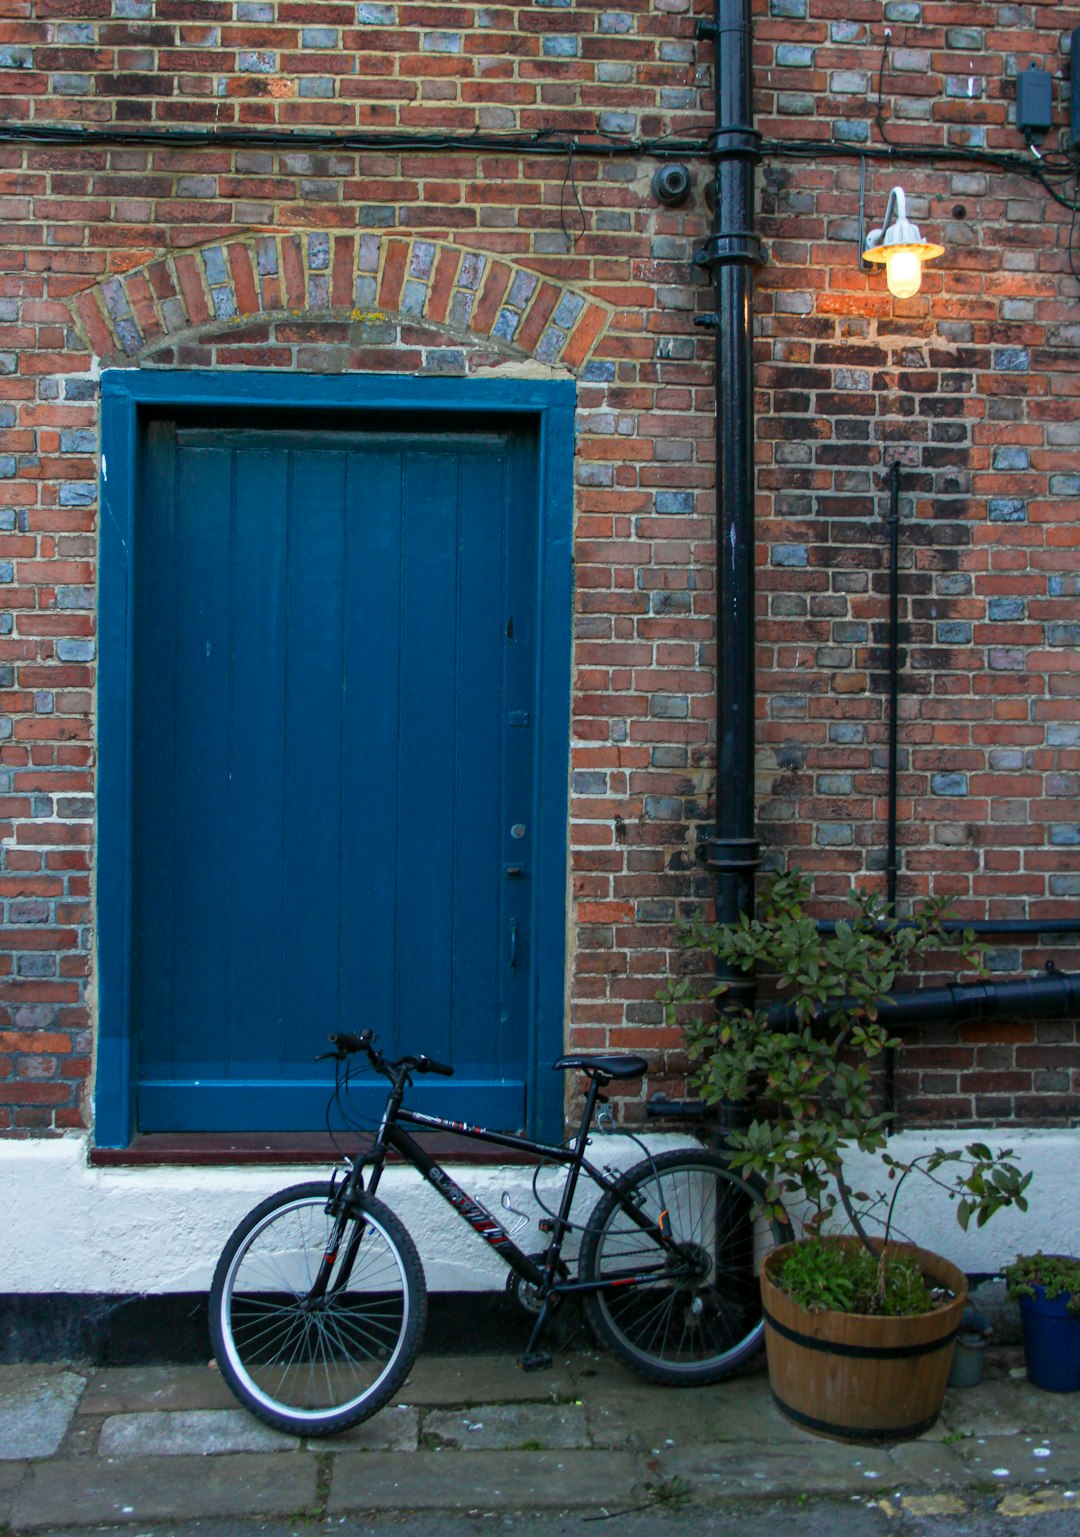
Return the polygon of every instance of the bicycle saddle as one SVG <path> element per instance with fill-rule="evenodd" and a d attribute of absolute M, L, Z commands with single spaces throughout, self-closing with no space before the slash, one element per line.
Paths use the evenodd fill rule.
<path fill-rule="evenodd" d="M 643 1076 L 648 1071 L 648 1063 L 638 1056 L 611 1056 L 569 1055 L 561 1058 L 553 1064 L 553 1070 L 563 1070 L 578 1069 L 596 1074 L 607 1079 L 629 1079 Z"/>

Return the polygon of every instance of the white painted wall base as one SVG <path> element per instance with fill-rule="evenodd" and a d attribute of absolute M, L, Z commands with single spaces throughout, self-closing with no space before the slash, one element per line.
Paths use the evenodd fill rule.
<path fill-rule="evenodd" d="M 995 1153 L 1011 1148 L 1014 1162 L 1024 1171 L 1033 1171 L 1026 1214 L 1010 1208 L 997 1213 L 983 1229 L 961 1230 L 956 1219 L 956 1204 L 917 1171 L 909 1177 L 895 1207 L 894 1237 L 907 1239 L 947 1257 L 970 1275 L 995 1272 L 1021 1252 L 1080 1253 L 1080 1129 L 1018 1131 L 998 1128 L 969 1128 L 961 1130 L 904 1131 L 889 1139 L 888 1152 L 902 1162 L 937 1148 L 962 1149 L 972 1142 L 984 1142 Z M 889 1189 L 880 1164 L 855 1156 L 847 1161 L 853 1189 L 874 1193 Z M 938 1176 L 948 1182 L 952 1165 L 945 1165 Z"/>
<path fill-rule="evenodd" d="M 239 1219 L 266 1194 L 298 1182 L 326 1177 L 320 1167 L 154 1168 L 91 1168 L 84 1137 L 60 1139 L 0 1141 L 0 1293 L 83 1292 L 134 1294 L 206 1290 L 222 1245 Z M 963 1146 L 975 1139 L 1013 1148 L 1020 1167 L 1035 1170 L 1028 1215 L 1003 1211 L 983 1231 L 962 1234 L 955 1221 L 955 1207 L 926 1181 L 914 1176 L 902 1198 L 897 1223 L 908 1237 L 951 1258 L 968 1273 L 994 1272 L 1021 1250 L 1080 1252 L 1080 1130 L 1002 1132 L 970 1130 L 959 1132 L 905 1132 L 894 1138 L 889 1148 L 898 1159 L 938 1146 Z M 507 1272 L 489 1250 L 412 1170 L 390 1169 L 379 1192 L 404 1220 L 420 1249 L 430 1290 L 477 1291 L 503 1288 Z M 531 1170 L 516 1166 L 453 1168 L 457 1182 L 509 1225 L 515 1220 L 501 1208 L 502 1191 L 534 1221 L 515 1239 L 527 1252 L 541 1248 L 545 1240 L 534 1223 L 541 1214 L 531 1196 Z M 591 1152 L 596 1164 L 627 1167 L 643 1156 L 633 1141 L 615 1136 L 595 1139 Z M 853 1160 L 851 1171 L 856 1189 L 885 1188 L 877 1170 Z M 649 1135 L 645 1140 L 656 1153 L 689 1141 L 684 1135 Z M 561 1184 L 561 1170 L 544 1173 L 541 1189 L 550 1204 Z M 591 1187 L 585 1189 L 577 1216 L 586 1215 L 592 1203 Z"/>
<path fill-rule="evenodd" d="M 296 1183 L 329 1178 L 329 1166 L 96 1168 L 88 1165 L 85 1137 L 0 1141 L 0 1293 L 81 1292 L 133 1294 L 207 1290 L 222 1246 L 240 1219 L 265 1196 Z M 507 1270 L 482 1241 L 413 1170 L 392 1166 L 386 1171 L 378 1194 L 405 1222 L 421 1254 L 430 1291 L 481 1291 L 504 1288 Z M 531 1197 L 531 1167 L 447 1165 L 457 1182 L 510 1228 L 516 1219 L 502 1208 L 502 1193 L 508 1191 L 513 1206 L 533 1219 L 514 1241 L 528 1253 L 547 1243 L 535 1224 L 543 1214 Z M 633 1141 L 616 1135 L 594 1138 L 590 1154 L 597 1166 L 630 1167 L 645 1155 Z M 555 1169 L 543 1173 L 540 1190 L 549 1206 L 557 1204 L 564 1171 Z M 660 1134 L 643 1139 L 654 1153 L 687 1143 L 687 1137 Z M 583 1182 L 576 1216 L 583 1220 L 596 1200 L 594 1187 Z"/>

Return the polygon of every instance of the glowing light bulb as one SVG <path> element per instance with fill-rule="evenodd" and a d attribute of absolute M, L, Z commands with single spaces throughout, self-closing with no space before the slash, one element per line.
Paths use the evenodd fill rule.
<path fill-rule="evenodd" d="M 908 249 L 900 248 L 890 252 L 886 247 L 885 259 L 886 279 L 889 290 L 895 297 L 903 299 L 912 297 L 919 292 L 921 284 L 921 259 L 918 252 Z"/>

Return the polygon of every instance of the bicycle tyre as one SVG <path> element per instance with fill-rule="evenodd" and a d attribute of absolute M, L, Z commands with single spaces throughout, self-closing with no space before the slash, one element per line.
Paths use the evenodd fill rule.
<path fill-rule="evenodd" d="M 762 1348 L 764 1331 L 757 1264 L 761 1239 L 783 1242 L 791 1236 L 787 1222 L 773 1221 L 762 1232 L 753 1209 L 762 1187 L 734 1174 L 719 1153 L 685 1148 L 662 1154 L 633 1166 L 619 1182 L 618 1191 L 631 1199 L 643 1215 L 658 1221 L 666 1210 L 671 1236 L 693 1256 L 700 1272 L 694 1279 L 658 1272 L 655 1283 L 631 1284 L 585 1295 L 585 1314 L 598 1340 L 619 1360 L 650 1381 L 693 1387 L 717 1381 L 735 1370 Z M 593 1210 L 581 1248 L 578 1270 L 583 1281 L 595 1281 L 660 1261 L 664 1253 L 658 1242 L 631 1220 L 613 1192 L 604 1193 Z"/>
<path fill-rule="evenodd" d="M 381 1408 L 406 1378 L 419 1348 L 427 1313 L 426 1283 L 415 1245 L 398 1217 L 377 1199 L 363 1195 L 358 1202 L 364 1226 L 347 1275 L 342 1276 L 358 1222 L 349 1219 L 326 1293 L 319 1306 L 304 1305 L 333 1233 L 335 1219 L 325 1210 L 333 1192 L 330 1183 L 312 1182 L 287 1188 L 263 1201 L 244 1218 L 226 1244 L 215 1271 L 210 1294 L 210 1330 L 216 1362 L 233 1393 L 250 1412 L 273 1428 L 312 1438 L 336 1433 L 364 1420 Z"/>

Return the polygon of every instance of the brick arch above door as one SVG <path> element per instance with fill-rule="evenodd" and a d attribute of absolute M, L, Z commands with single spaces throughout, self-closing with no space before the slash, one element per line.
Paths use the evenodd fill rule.
<path fill-rule="evenodd" d="M 470 357 L 485 365 L 527 359 L 576 373 L 590 360 L 611 319 L 611 309 L 582 291 L 499 256 L 417 236 L 358 231 L 306 231 L 254 234 L 162 256 L 128 272 L 110 276 L 70 301 L 75 323 L 91 351 L 110 366 L 206 362 L 205 355 L 183 356 L 184 350 L 214 344 L 217 362 L 245 363 L 245 356 L 228 357 L 231 342 L 247 347 L 261 328 L 267 346 L 302 344 L 304 325 L 321 326 L 320 346 L 326 347 L 325 326 L 336 325 L 343 356 L 335 366 L 363 370 L 365 346 L 440 350 L 439 370 L 455 368 L 445 355 L 459 345 L 462 370 Z"/>

